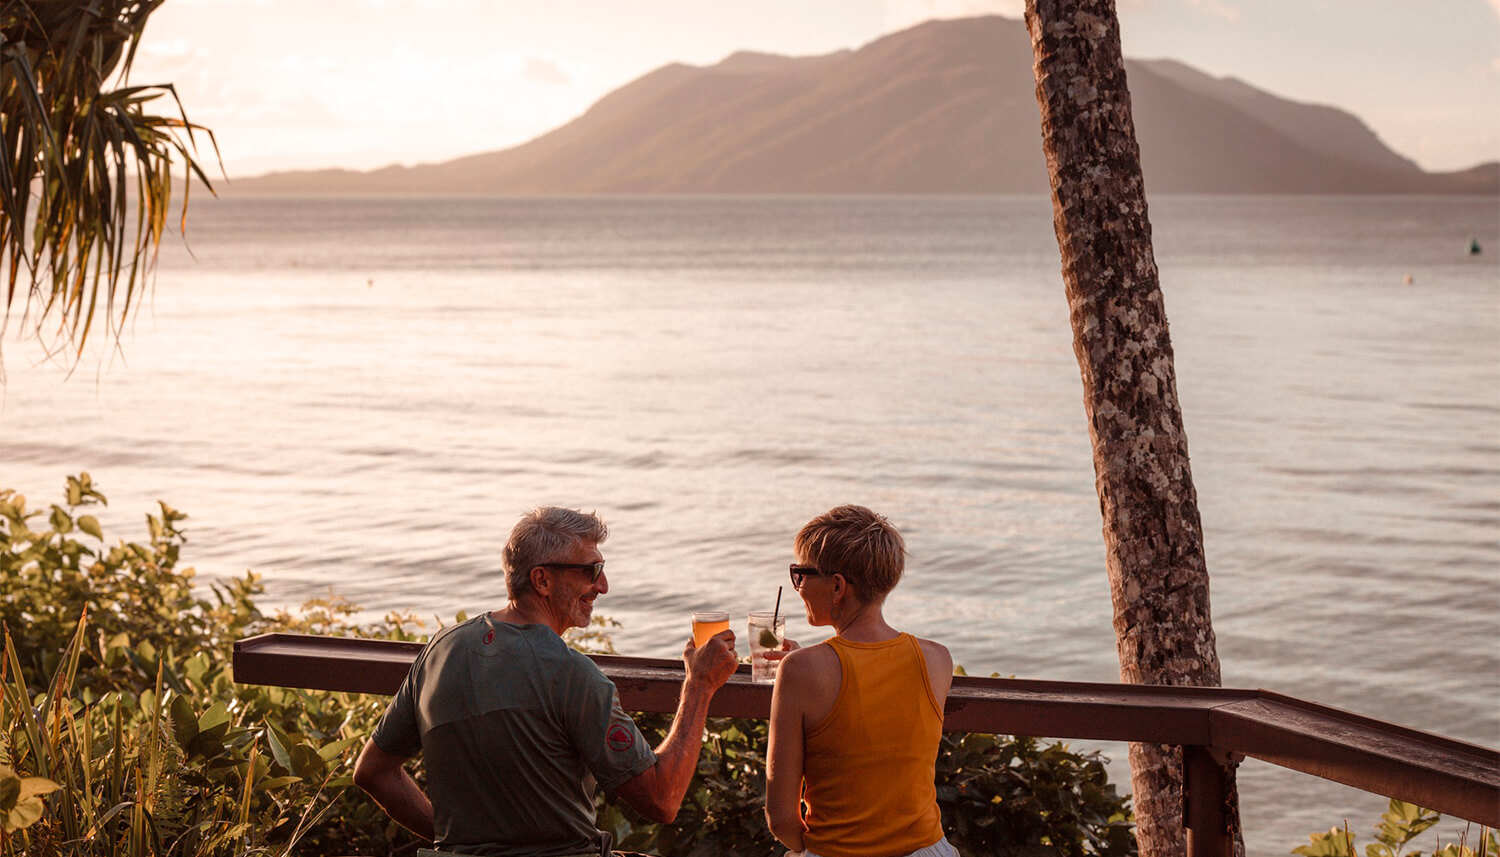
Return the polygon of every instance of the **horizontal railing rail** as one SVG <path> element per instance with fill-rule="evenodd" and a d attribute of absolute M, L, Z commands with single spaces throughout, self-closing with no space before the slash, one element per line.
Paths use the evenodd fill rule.
<path fill-rule="evenodd" d="M 1225 688 L 1192 688 L 988 678 L 957 676 L 946 703 L 945 730 L 1074 739 L 1148 742 L 1183 746 L 1191 854 L 1227 854 L 1221 807 L 1225 769 L 1238 757 L 1250 757 L 1493 827 L 1500 827 L 1500 751 L 1451 739 L 1268 691 Z M 417 643 L 270 633 L 234 643 L 234 679 L 241 683 L 390 695 L 397 690 L 422 645 Z M 592 655 L 597 664 L 616 685 L 627 711 L 674 712 L 685 671 L 680 660 Z M 744 664 L 711 701 L 710 715 L 766 719 L 770 713 L 771 686 L 753 683 Z"/>

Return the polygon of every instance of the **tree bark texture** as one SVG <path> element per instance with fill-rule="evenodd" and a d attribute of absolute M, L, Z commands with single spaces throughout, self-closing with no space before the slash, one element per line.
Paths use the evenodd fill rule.
<path fill-rule="evenodd" d="M 1222 681 L 1210 616 L 1208 582 L 1200 523 L 1175 380 L 1173 356 L 1156 264 L 1113 0 L 1027 0 L 1026 21 L 1032 41 L 1044 147 L 1051 183 L 1054 217 L 1092 444 L 1122 682 L 1161 685 L 1217 686 Z M 1171 857 L 1185 853 L 1180 749 L 1132 743 L 1130 755 L 1138 840 L 1142 857 Z"/>

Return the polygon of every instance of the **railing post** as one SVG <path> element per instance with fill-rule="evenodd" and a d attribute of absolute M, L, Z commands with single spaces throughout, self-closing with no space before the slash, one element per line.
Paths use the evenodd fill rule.
<path fill-rule="evenodd" d="M 1213 749 L 1200 745 L 1183 745 L 1182 750 L 1184 823 L 1187 830 L 1187 857 L 1232 857 L 1234 839 L 1230 827 L 1230 817 L 1226 811 L 1230 764 L 1226 754 L 1222 762 Z"/>

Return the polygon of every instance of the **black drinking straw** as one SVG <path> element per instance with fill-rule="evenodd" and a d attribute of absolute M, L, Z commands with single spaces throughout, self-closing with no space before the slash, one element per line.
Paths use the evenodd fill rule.
<path fill-rule="evenodd" d="M 775 607 L 773 611 L 773 634 L 777 623 L 777 619 L 779 615 L 779 603 L 781 599 L 783 586 L 778 586 L 778 592 Z"/>

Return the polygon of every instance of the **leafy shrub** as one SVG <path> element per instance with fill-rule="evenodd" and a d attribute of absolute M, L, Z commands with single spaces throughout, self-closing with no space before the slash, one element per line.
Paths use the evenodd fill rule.
<path fill-rule="evenodd" d="M 67 508 L 54 504 L 46 511 L 28 509 L 24 497 L 0 488 L 0 618 L 10 630 L 26 675 L 38 681 L 55 673 L 64 649 L 85 610 L 91 615 L 79 653 L 84 667 L 76 677 L 77 688 L 85 700 L 107 688 L 140 692 L 154 684 L 157 663 L 178 661 L 177 655 L 213 651 L 255 626 L 262 618 L 250 598 L 259 591 L 254 575 L 211 587 L 211 599 L 194 597 L 194 570 L 176 568 L 183 539 L 177 526 L 185 516 L 162 502 L 160 516 L 147 515 L 148 541 L 106 546 L 98 520 L 87 512 L 90 506 L 107 503 L 86 473 L 66 480 Z M 176 686 L 176 676 L 168 674 L 167 681 Z"/>
<path fill-rule="evenodd" d="M 38 773 L 43 788 L 57 786 L 48 798 L 50 813 L 33 812 L 5 823 L 4 851 L 18 838 L 21 854 L 164 854 L 221 855 L 268 852 L 273 841 L 289 849 L 327 806 L 319 794 L 326 785 L 323 761 L 344 749 L 336 742 L 317 749 L 301 743 L 291 745 L 300 757 L 285 770 L 261 755 L 254 730 L 237 725 L 222 700 L 200 712 L 188 699 L 163 686 L 160 669 L 155 687 L 138 694 L 109 692 L 91 706 L 71 698 L 87 624 L 82 619 L 45 693 L 30 699 L 14 643 L 7 634 L 4 690 L 0 692 L 0 752 L 8 766 L 28 767 Z"/>
<path fill-rule="evenodd" d="M 89 506 L 107 502 L 85 474 L 67 479 L 67 504 L 34 511 L 14 491 L 0 490 L 0 617 L 6 630 L 0 722 L 0 853 L 230 855 L 333 851 L 387 851 L 416 842 L 348 784 L 351 762 L 386 705 L 381 697 L 237 685 L 229 672 L 233 640 L 272 629 L 409 638 L 410 618 L 394 616 L 375 628 L 358 628 L 347 621 L 356 608 L 335 598 L 310 602 L 299 615 L 264 616 L 253 601 L 264 589 L 254 574 L 195 592 L 193 569 L 178 567 L 183 515 L 165 504 L 147 519 L 148 540 L 107 545 Z"/>
<path fill-rule="evenodd" d="M 1040 847 L 1047 853 L 1077 857 L 1088 854 L 1124 857 L 1137 854 L 1129 796 L 1119 796 L 1107 776 L 1104 758 L 1097 752 L 1077 753 L 1062 743 L 1043 744 L 1030 737 L 1012 737 L 973 733 L 945 733 L 938 764 L 938 799 L 950 840 L 966 855 L 994 855 L 1029 852 Z"/>
<path fill-rule="evenodd" d="M 1393 798 L 1375 828 L 1376 841 L 1365 846 L 1364 857 L 1402 857 L 1405 848 L 1416 840 L 1418 836 L 1436 826 L 1441 820 L 1441 814 Z M 1493 830 L 1481 828 L 1472 844 L 1467 837 L 1467 829 L 1457 842 L 1443 843 L 1436 837 L 1431 851 L 1426 856 L 1419 849 L 1406 853 L 1405 857 L 1479 857 L 1500 854 L 1500 836 Z M 1332 827 L 1327 832 L 1311 834 L 1309 844 L 1292 849 L 1290 853 L 1310 857 L 1359 857 L 1354 845 L 1355 835 L 1350 833 L 1346 823 L 1343 829 Z"/>

